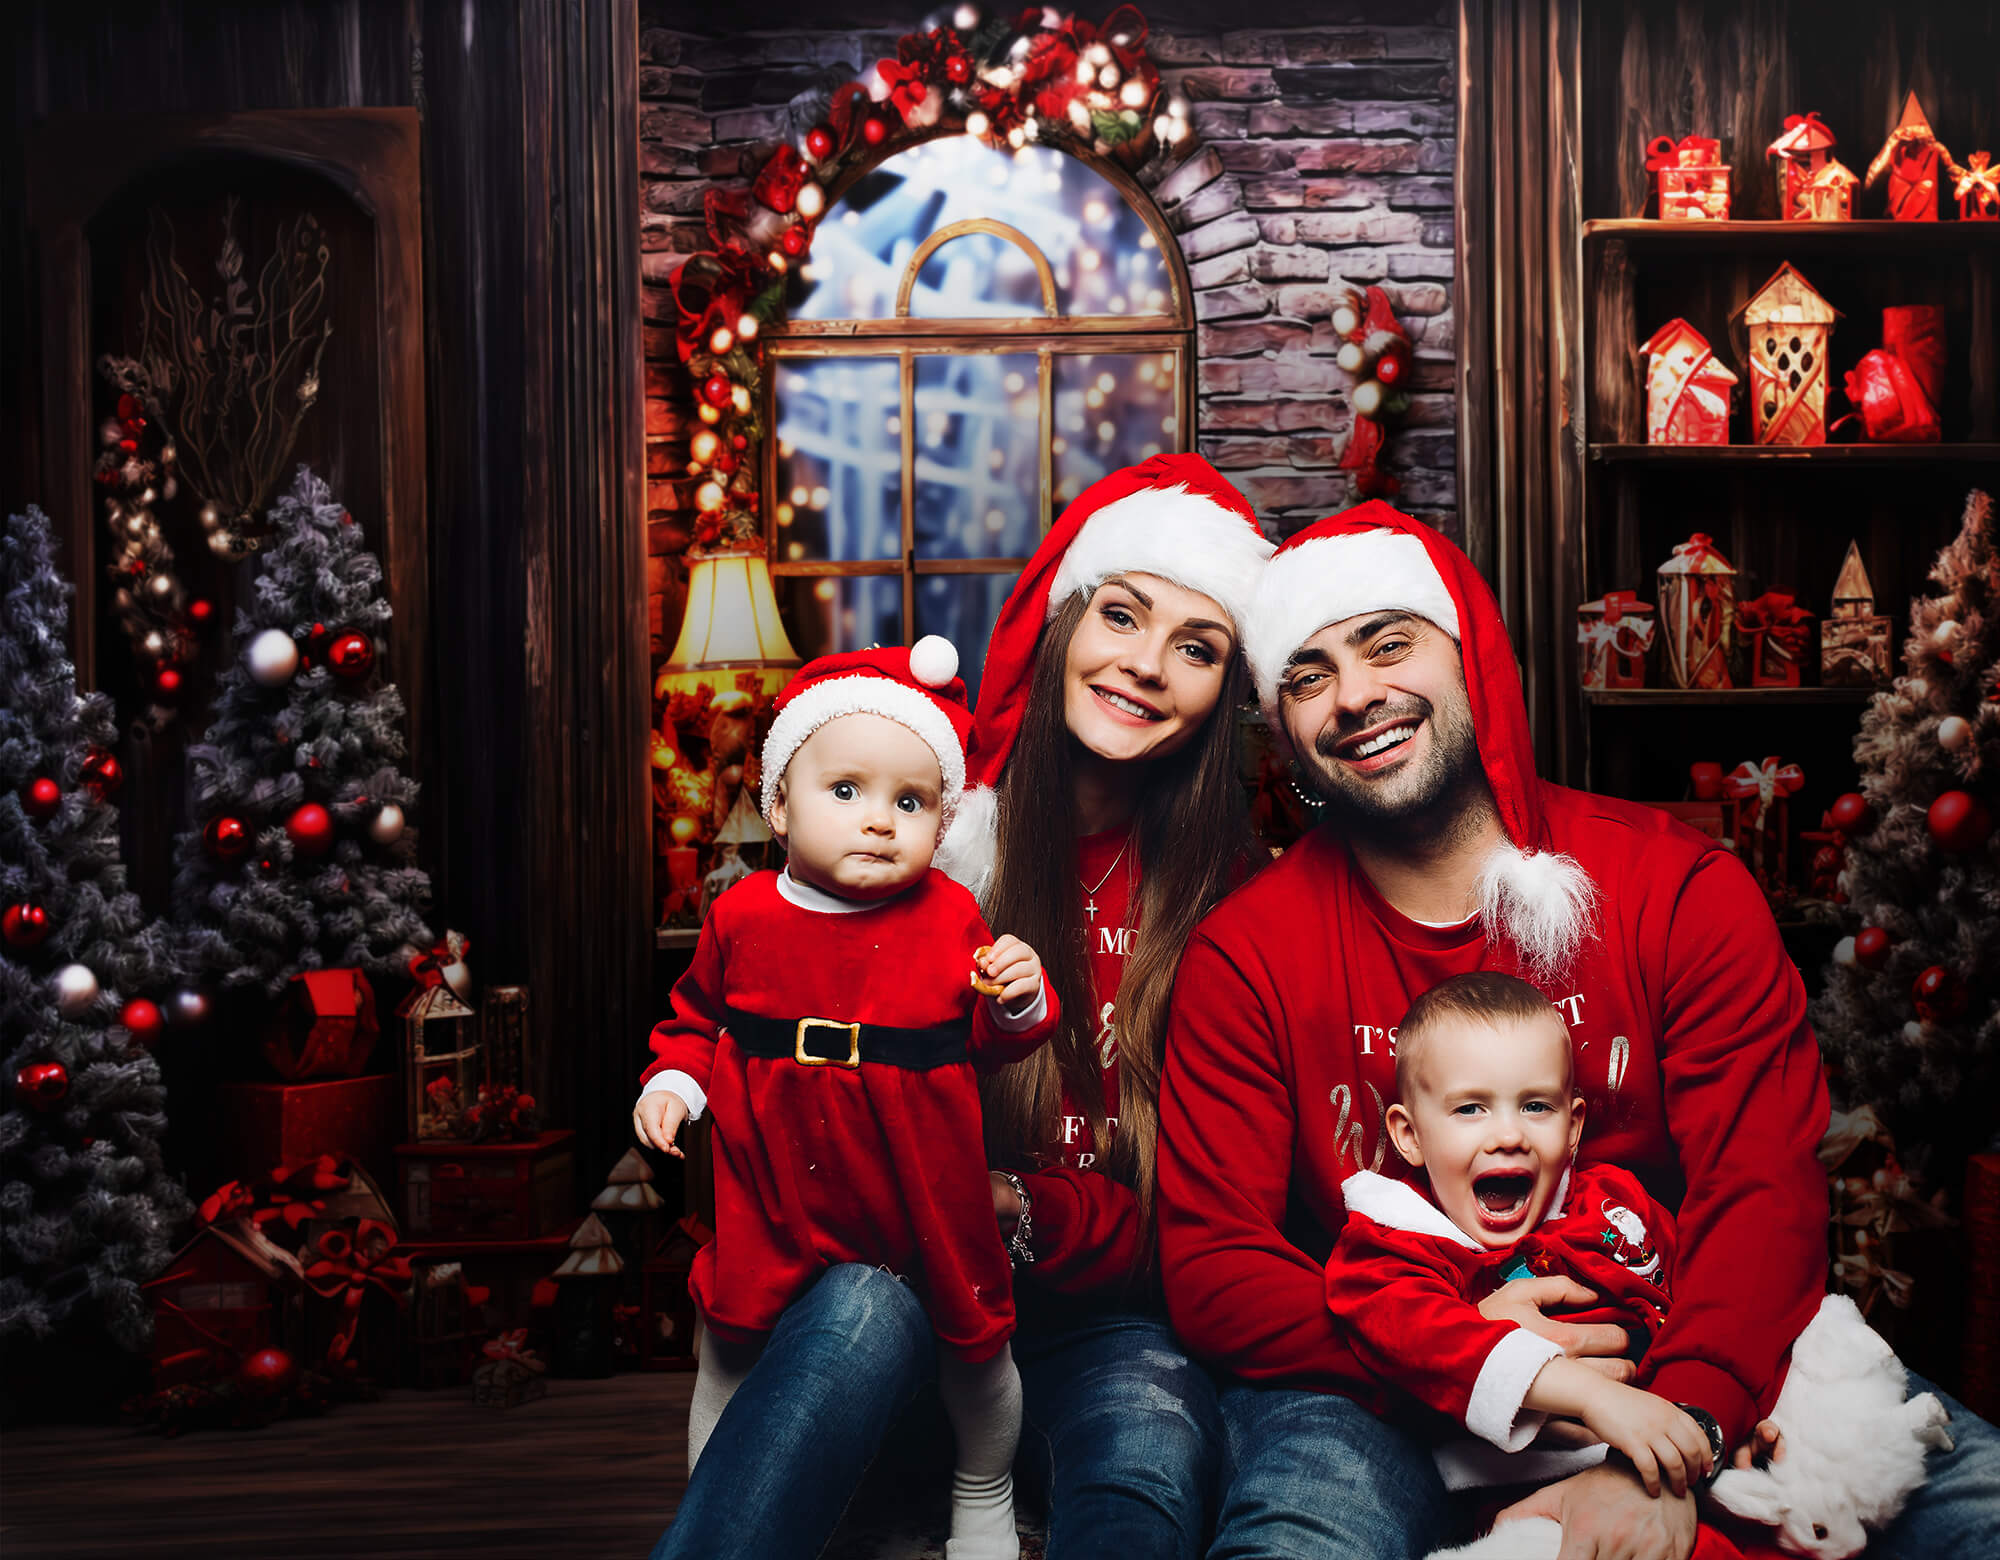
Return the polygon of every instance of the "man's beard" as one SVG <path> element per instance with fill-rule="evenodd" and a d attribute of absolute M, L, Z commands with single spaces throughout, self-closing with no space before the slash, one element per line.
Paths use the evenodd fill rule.
<path fill-rule="evenodd" d="M 1487 789 L 1469 708 L 1461 701 L 1440 718 L 1436 705 L 1414 694 L 1405 705 L 1378 709 L 1320 734 L 1310 752 L 1300 752 L 1300 763 L 1314 792 L 1337 827 L 1361 826 L 1412 843 L 1445 837 L 1476 821 Z M 1430 728 L 1429 750 L 1413 773 L 1403 770 L 1384 783 L 1348 775 L 1335 755 L 1338 746 L 1369 727 L 1400 719 L 1420 719 Z"/>

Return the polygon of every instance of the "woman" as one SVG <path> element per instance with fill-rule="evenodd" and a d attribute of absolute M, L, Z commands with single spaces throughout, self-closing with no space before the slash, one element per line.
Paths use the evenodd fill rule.
<path fill-rule="evenodd" d="M 1199 1553 L 1222 1439 L 1212 1384 L 1171 1339 L 1154 1277 L 1152 1215 L 1160 1044 L 1175 966 L 1192 926 L 1259 858 L 1243 820 L 1235 713 L 1248 692 L 1238 633 L 1269 549 L 1243 497 L 1197 455 L 1163 455 L 1100 480 L 1069 506 L 1030 561 L 999 617 L 986 662 L 968 766 L 971 785 L 936 861 L 1041 951 L 1071 1021 L 1051 1045 L 991 1082 L 986 1097 L 996 1213 L 1014 1258 L 1027 1445 L 1049 1472 L 1049 1560 L 1092 1554 L 1190 1556 Z M 851 1266 L 833 1269 L 790 1310 L 709 1439 L 676 1520 L 655 1554 L 813 1555 L 824 1542 L 887 1428 L 929 1369 L 932 1341 L 920 1304 L 891 1276 Z"/>

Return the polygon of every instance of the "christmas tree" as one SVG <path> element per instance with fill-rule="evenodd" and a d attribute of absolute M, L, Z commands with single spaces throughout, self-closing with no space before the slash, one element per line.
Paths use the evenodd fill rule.
<path fill-rule="evenodd" d="M 392 611 L 380 594 L 381 570 L 352 515 L 334 500 L 327 485 L 304 467 L 270 515 L 274 535 L 250 605 L 236 615 L 233 662 L 219 674 L 214 717 L 203 744 L 189 749 L 195 827 L 177 841 L 175 893 L 192 965 L 225 988 L 257 988 L 275 998 L 294 974 L 313 969 L 360 968 L 374 979 L 400 973 L 431 937 L 420 912 L 429 895 L 428 877 L 414 862 L 415 834 L 405 823 L 418 786 L 401 772 L 403 706 L 395 687 L 380 678 L 381 637 Z"/>
<path fill-rule="evenodd" d="M 1832 819 L 1846 837 L 1844 929 L 1812 1017 L 1846 1106 L 1873 1106 L 1901 1143 L 1927 1145 L 1927 1176 L 1938 1185 L 1955 1181 L 1960 1159 L 1993 1137 L 2000 1070 L 2000 854 L 1992 839 L 1992 811 L 2000 802 L 2000 580 L 1991 499 L 1974 491 L 1958 538 L 1940 554 L 1930 574 L 1942 592 L 1914 602 L 1903 677 L 1871 701 L 1854 748 L 1862 774 L 1860 794 L 1837 802 Z"/>
<path fill-rule="evenodd" d="M 185 1010 L 200 999 L 180 992 L 174 941 L 125 888 L 114 793 L 120 780 L 111 707 L 105 695 L 78 696 L 66 644 L 69 587 L 55 572 L 47 517 L 32 509 L 9 520 L 0 544 L 0 932 L 0 1079 L 8 1090 L 0 1117 L 0 1336 L 10 1347 L 56 1338 L 85 1342 L 101 1329 L 126 1350 L 143 1350 L 151 1336 L 150 1311 L 138 1287 L 171 1257 L 170 1235 L 191 1210 L 182 1188 L 163 1173 L 159 1140 L 166 1126 L 160 1068 L 145 1047 L 163 1028 L 160 1000 Z"/>

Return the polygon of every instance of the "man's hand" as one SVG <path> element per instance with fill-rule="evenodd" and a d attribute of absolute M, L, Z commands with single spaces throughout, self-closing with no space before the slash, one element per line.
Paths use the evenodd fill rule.
<path fill-rule="evenodd" d="M 1635 1366 L 1623 1356 L 1630 1342 L 1624 1329 L 1612 1324 L 1572 1324 L 1545 1316 L 1544 1311 L 1588 1305 L 1598 1298 L 1595 1292 L 1570 1277 L 1554 1275 L 1515 1279 L 1480 1301 L 1478 1309 L 1485 1319 L 1515 1323 L 1561 1347 L 1567 1357 L 1575 1358 L 1616 1382 L 1629 1382 L 1635 1373 Z"/>
<path fill-rule="evenodd" d="M 1766 1419 L 1758 1422 L 1753 1431 L 1751 1439 L 1739 1446 L 1734 1455 L 1734 1467 L 1745 1470 L 1765 1466 L 1784 1457 L 1784 1441 L 1782 1432 L 1774 1421 Z"/>
<path fill-rule="evenodd" d="M 676 1158 L 686 1158 L 674 1141 L 677 1132 L 688 1116 L 688 1105 L 672 1088 L 662 1088 L 640 1098 L 633 1111 L 634 1135 L 643 1143 Z"/>
<path fill-rule="evenodd" d="M 1579 1473 L 1540 1490 L 1496 1515 L 1495 1526 L 1526 1517 L 1549 1517 L 1559 1522 L 1564 1536 L 1557 1560 L 1688 1560 L 1698 1531 L 1694 1497 L 1668 1493 L 1656 1498 L 1648 1495 L 1630 1468 L 1606 1465 Z"/>

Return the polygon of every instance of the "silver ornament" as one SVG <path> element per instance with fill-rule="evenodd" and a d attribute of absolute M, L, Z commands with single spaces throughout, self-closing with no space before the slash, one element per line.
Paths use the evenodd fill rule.
<path fill-rule="evenodd" d="M 369 826 L 369 833 L 372 840 L 381 845 L 390 845 L 400 838 L 404 831 L 406 822 L 403 810 L 395 803 L 387 803 L 380 808 Z"/>
<path fill-rule="evenodd" d="M 78 1018 L 97 1000 L 101 990 L 97 977 L 85 964 L 71 963 L 61 968 L 54 977 L 57 994 L 57 1006 L 60 1013 L 67 1018 Z"/>
<path fill-rule="evenodd" d="M 262 631 L 253 638 L 246 651 L 246 662 L 253 680 L 265 687 L 278 687 L 289 681 L 297 670 L 299 659 L 298 648 L 291 635 L 280 629 L 273 628 Z"/>
<path fill-rule="evenodd" d="M 171 1003 L 172 1019 L 178 1024 L 192 1026 L 206 1021 L 211 1011 L 211 1003 L 207 994 L 197 989 L 190 988 L 179 991 L 173 997 Z"/>

